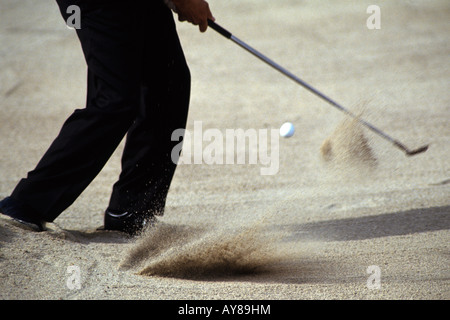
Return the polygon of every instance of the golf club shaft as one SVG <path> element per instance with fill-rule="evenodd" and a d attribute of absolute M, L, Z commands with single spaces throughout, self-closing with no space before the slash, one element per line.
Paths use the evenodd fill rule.
<path fill-rule="evenodd" d="M 401 149 L 409 155 L 417 154 L 426 150 L 426 148 L 424 147 L 411 151 L 400 142 L 386 134 L 382 131 L 371 124 L 365 121 L 348 110 L 301 79 L 269 58 L 236 37 L 231 33 L 216 23 L 208 19 L 208 23 L 210 27 L 228 39 L 232 41 L 264 62 L 291 79 L 330 104 L 358 121 L 365 126 L 380 136 L 394 144 L 397 147 Z"/>

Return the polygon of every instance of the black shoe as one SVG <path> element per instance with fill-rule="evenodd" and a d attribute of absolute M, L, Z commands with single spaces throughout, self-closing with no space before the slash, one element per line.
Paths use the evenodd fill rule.
<path fill-rule="evenodd" d="M 135 212 L 117 212 L 108 208 L 105 212 L 104 221 L 104 226 L 101 230 L 121 231 L 133 236 L 137 235 L 143 231 L 145 227 L 149 226 L 154 224 L 156 220 L 153 214 L 143 214 Z"/>
<path fill-rule="evenodd" d="M 45 225 L 45 221 L 35 217 L 36 215 L 31 209 L 20 203 L 11 197 L 7 197 L 0 202 L 0 213 L 10 217 L 15 220 L 37 232 L 45 231 L 46 229 Z"/>

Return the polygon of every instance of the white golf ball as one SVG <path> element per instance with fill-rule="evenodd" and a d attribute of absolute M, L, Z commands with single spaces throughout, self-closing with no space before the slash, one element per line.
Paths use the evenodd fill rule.
<path fill-rule="evenodd" d="M 289 122 L 285 122 L 280 128 L 280 135 L 283 137 L 290 137 L 294 134 L 295 130 L 294 126 L 293 124 Z"/>

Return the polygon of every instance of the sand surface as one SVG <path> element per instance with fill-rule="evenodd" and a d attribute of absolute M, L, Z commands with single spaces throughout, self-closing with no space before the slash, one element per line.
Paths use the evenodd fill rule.
<path fill-rule="evenodd" d="M 0 221 L 0 299 L 412 299 L 450 299 L 450 93 L 450 3 L 446 0 L 383 1 L 381 7 L 381 30 L 368 30 L 366 8 L 374 1 L 209 0 L 217 22 L 309 83 L 412 148 L 431 143 L 426 153 L 409 158 L 389 143 L 365 130 L 364 135 L 373 160 L 369 165 L 356 156 L 339 156 L 340 161 L 324 161 L 321 151 L 322 143 L 329 138 L 346 155 L 345 143 L 340 143 L 349 134 L 337 135 L 344 115 L 211 30 L 203 34 L 187 23 L 176 22 L 193 78 L 192 95 L 188 129 L 193 129 L 195 121 L 202 121 L 203 129 L 278 129 L 284 121 L 294 122 L 297 131 L 293 137 L 279 140 L 279 169 L 276 175 L 260 175 L 261 164 L 228 165 L 186 164 L 178 167 L 168 199 L 166 213 L 156 228 L 138 238 L 130 239 L 118 233 L 94 231 L 101 224 L 112 186 L 120 171 L 121 145 L 97 178 L 73 205 L 42 233 L 31 232 L 3 217 Z M 72 111 L 84 106 L 86 69 L 80 47 L 73 30 L 66 28 L 54 1 L 2 0 L 0 6 L 0 197 L 8 196 L 20 178 L 33 168 Z M 79 270 L 80 286 L 71 286 L 73 271 Z"/>

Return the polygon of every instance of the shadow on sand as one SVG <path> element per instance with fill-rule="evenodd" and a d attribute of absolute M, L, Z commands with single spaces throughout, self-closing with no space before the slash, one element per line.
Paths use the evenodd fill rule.
<path fill-rule="evenodd" d="M 292 233 L 284 240 L 310 240 L 333 241 L 340 241 L 361 240 L 392 236 L 398 236 L 433 231 L 446 230 L 450 229 L 450 206 L 442 206 L 409 210 L 354 218 L 348 218 L 293 225 L 284 225 L 280 226 L 283 230 Z"/>

